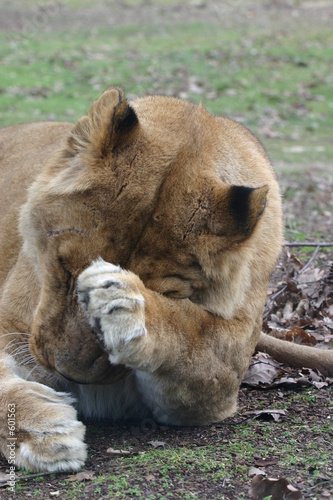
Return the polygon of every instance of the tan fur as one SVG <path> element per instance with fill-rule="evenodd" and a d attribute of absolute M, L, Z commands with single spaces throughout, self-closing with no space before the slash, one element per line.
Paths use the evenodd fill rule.
<path fill-rule="evenodd" d="M 15 403 L 17 410 L 17 464 L 35 470 L 67 470 L 82 467 L 86 454 L 83 425 L 77 421 L 68 396 L 55 390 L 71 391 L 78 399 L 77 408 L 81 414 L 98 418 L 141 417 L 151 411 L 161 422 L 181 424 L 202 424 L 223 419 L 235 412 L 239 386 L 259 338 L 268 281 L 280 250 L 282 235 L 281 199 L 275 175 L 263 148 L 250 132 L 231 120 L 213 117 L 202 107 L 172 98 L 150 97 L 136 100 L 129 106 L 121 89 L 109 89 L 91 107 L 88 114 L 75 125 L 41 123 L 12 127 L 0 132 L 2 155 L 0 256 L 1 260 L 0 346 L 3 352 L 0 362 L 0 434 L 2 451 L 6 454 L 7 405 Z"/>

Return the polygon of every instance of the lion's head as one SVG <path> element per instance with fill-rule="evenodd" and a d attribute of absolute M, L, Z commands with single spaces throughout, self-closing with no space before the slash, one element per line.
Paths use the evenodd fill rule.
<path fill-rule="evenodd" d="M 110 367 L 106 357 L 98 346 L 76 301 L 75 283 L 80 272 L 94 259 L 100 256 L 105 260 L 121 266 L 138 274 L 146 286 L 173 299 L 190 299 L 215 314 L 230 318 L 236 314 L 256 280 L 268 280 L 277 253 L 264 250 L 278 229 L 270 229 L 270 222 L 280 208 L 279 194 L 264 151 L 250 133 L 232 121 L 215 118 L 203 108 L 178 99 L 159 97 L 141 98 L 128 105 L 122 90 L 113 88 L 106 91 L 91 107 L 88 113 L 73 128 L 64 147 L 54 153 L 30 190 L 29 198 L 21 213 L 21 229 L 26 253 L 33 262 L 40 281 L 41 293 L 30 345 L 34 355 L 42 365 L 71 379 L 81 382 L 102 382 L 118 374 L 120 368 Z M 258 277 L 258 256 L 267 260 Z"/>

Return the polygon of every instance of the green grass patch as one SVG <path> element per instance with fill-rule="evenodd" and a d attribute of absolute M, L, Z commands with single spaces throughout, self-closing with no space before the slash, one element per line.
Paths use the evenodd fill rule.
<path fill-rule="evenodd" d="M 153 448 L 146 436 L 141 446 L 142 450 L 136 455 L 111 457 L 104 448 L 92 450 L 91 459 L 98 457 L 97 466 L 93 469 L 96 477 L 88 481 L 74 481 L 65 474 L 36 477 L 28 481 L 16 482 L 16 492 L 19 498 L 24 498 L 26 491 L 32 492 L 37 498 L 40 492 L 41 478 L 52 484 L 52 490 L 58 489 L 63 499 L 108 497 L 118 499 L 126 499 L 130 498 L 147 499 L 188 498 L 201 500 L 205 483 L 216 492 L 223 490 L 233 494 L 238 484 L 249 484 L 249 470 L 255 466 L 258 457 L 269 461 L 274 458 L 284 477 L 299 475 L 315 480 L 321 477 L 331 466 L 331 456 L 329 444 L 333 435 L 333 423 L 330 418 L 308 418 L 311 413 L 311 407 L 316 408 L 321 394 L 311 388 L 306 388 L 296 392 L 292 392 L 269 406 L 286 410 L 286 416 L 279 422 L 267 421 L 250 417 L 229 425 L 226 430 L 219 426 L 207 434 L 205 428 L 196 430 L 186 438 L 186 442 L 178 445 L 168 443 L 169 437 L 174 444 L 178 431 L 170 429 L 171 437 L 168 431 L 153 438 L 166 440 L 164 447 Z M 133 449 L 131 443 L 133 439 L 127 431 L 117 446 L 129 450 Z M 105 427 L 96 433 L 94 428 L 88 428 L 88 435 L 92 434 L 98 441 L 107 431 Z M 261 399 L 254 401 L 253 408 L 262 408 Z M 247 498 L 246 493 L 240 492 L 237 498 Z M 306 408 L 306 417 L 300 409 Z M 263 395 L 263 400 L 267 407 L 267 399 Z M 323 447 L 318 444 L 324 438 Z M 87 464 L 87 470 L 91 469 L 92 465 Z M 267 475 L 271 473 L 267 466 Z"/>
<path fill-rule="evenodd" d="M 331 70 L 333 37 L 332 31 L 315 30 L 272 39 L 271 33 L 259 30 L 250 24 L 242 30 L 221 29 L 221 25 L 196 22 L 188 23 L 181 22 L 172 24 L 156 24 L 116 26 L 94 30 L 41 33 L 33 32 L 27 36 L 23 33 L 0 35 L 0 61 L 4 69 L 0 89 L 0 118 L 2 126 L 36 120 L 77 120 L 87 109 L 90 103 L 109 85 L 122 85 L 131 96 L 162 93 L 186 97 L 195 102 L 202 102 L 212 113 L 238 117 L 260 135 L 262 118 L 271 114 L 274 132 L 284 137 L 283 141 L 269 139 L 269 149 L 274 158 L 288 161 L 295 160 L 320 161 L 324 158 L 333 158 L 333 147 L 329 131 L 333 125 L 333 100 L 331 90 L 333 83 Z"/>

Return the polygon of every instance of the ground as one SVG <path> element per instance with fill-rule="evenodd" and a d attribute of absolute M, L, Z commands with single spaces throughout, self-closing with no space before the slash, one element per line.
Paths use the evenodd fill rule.
<path fill-rule="evenodd" d="M 3 71 L 0 88 L 0 126 L 35 120 L 76 120 L 103 89 L 112 84 L 124 86 L 130 98 L 147 94 L 167 94 L 202 102 L 211 112 L 230 116 L 250 127 L 262 140 L 276 169 L 284 198 L 286 242 L 310 242 L 315 246 L 285 247 L 271 281 L 264 326 L 268 332 L 280 327 L 290 331 L 296 327 L 308 333 L 321 348 L 332 346 L 332 312 L 333 252 L 332 239 L 333 145 L 332 141 L 333 109 L 332 89 L 333 83 L 333 6 L 331 1 L 275 0 L 250 1 L 157 0 L 97 1 L 55 0 L 37 3 L 30 0 L 4 0 L 0 7 L 0 58 Z M 254 365 L 266 385 L 259 386 L 258 374 L 251 372 L 248 379 L 252 385 L 242 385 L 237 414 L 222 423 L 200 428 L 169 428 L 150 421 L 114 425 L 87 423 L 88 463 L 80 474 L 35 475 L 18 471 L 15 496 L 2 486 L 0 498 L 161 498 L 234 499 L 255 497 L 255 489 L 250 492 L 252 477 L 262 473 L 268 478 L 284 478 L 298 490 L 290 498 L 333 499 L 333 411 L 331 381 L 318 374 L 274 365 L 271 360 L 260 365 L 258 358 Z M 8 467 L 6 461 L 0 458 L 0 482 Z M 267 490 L 256 498 L 270 497 Z M 283 497 L 282 488 L 275 498 Z M 316 243 L 328 244 L 317 249 Z"/>

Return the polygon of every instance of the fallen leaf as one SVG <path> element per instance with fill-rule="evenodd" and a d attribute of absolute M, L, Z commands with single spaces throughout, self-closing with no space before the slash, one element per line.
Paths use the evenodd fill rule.
<path fill-rule="evenodd" d="M 300 378 L 298 378 L 295 376 L 284 376 L 286 377 L 282 377 L 278 380 L 273 383 L 269 388 L 274 387 L 278 385 L 291 384 L 295 384 L 304 385 L 300 383 Z"/>
<path fill-rule="evenodd" d="M 275 459 L 258 459 L 254 461 L 255 466 L 260 467 L 264 467 L 272 465 L 276 465 L 279 461 L 277 458 Z"/>
<path fill-rule="evenodd" d="M 325 274 L 325 270 L 324 269 L 320 269 L 315 267 L 316 268 L 310 268 L 308 269 L 298 277 L 299 284 L 300 283 L 312 283 L 316 281 L 319 281 L 323 279 Z"/>
<path fill-rule="evenodd" d="M 298 326 L 294 326 L 291 330 L 283 329 L 274 329 L 269 333 L 274 337 L 286 341 L 293 342 L 297 344 L 303 344 L 312 346 L 317 344 L 316 338 L 308 333 L 302 328 Z"/>
<path fill-rule="evenodd" d="M 108 453 L 114 455 L 120 456 L 124 456 L 133 454 L 135 454 L 131 452 L 131 451 L 119 449 L 108 448 L 106 451 Z"/>
<path fill-rule="evenodd" d="M 251 360 L 250 365 L 243 379 L 243 383 L 254 387 L 260 385 L 264 384 L 270 385 L 276 377 L 278 375 L 280 364 L 268 355 L 264 353 L 257 353 Z"/>
<path fill-rule="evenodd" d="M 326 498 L 330 500 L 332 499 L 331 492 L 327 490 L 323 490 L 321 493 L 322 498 L 323 498 L 327 499 Z"/>
<path fill-rule="evenodd" d="M 152 474 L 148 474 L 150 475 L 145 476 L 146 480 L 151 481 L 155 480 L 155 476 Z"/>
<path fill-rule="evenodd" d="M 257 410 L 246 412 L 245 413 L 245 414 L 250 415 L 254 415 L 258 417 L 266 416 L 270 417 L 274 419 L 274 421 L 279 421 L 282 414 L 284 417 L 286 414 L 286 410 L 270 409 L 266 409 L 268 410 Z"/>
<path fill-rule="evenodd" d="M 248 472 L 249 477 L 253 477 L 259 475 L 266 476 L 266 472 L 265 472 L 261 469 L 255 467 L 251 467 L 253 468 L 250 468 L 249 473 Z"/>
<path fill-rule="evenodd" d="M 188 91 L 194 94 L 199 94 L 197 95 L 203 94 L 204 90 L 204 89 L 202 85 L 198 80 L 196 77 L 191 77 L 189 78 L 188 87 Z"/>
<path fill-rule="evenodd" d="M 9 479 L 9 477 L 7 473 L 0 472 L 0 483 L 3 482 L 7 482 Z"/>
<path fill-rule="evenodd" d="M 79 481 L 89 481 L 95 479 L 96 477 L 93 471 L 83 471 L 76 474 L 68 476 L 66 479 L 66 480 L 70 482 Z"/>
<path fill-rule="evenodd" d="M 268 497 L 272 500 L 279 500 L 283 499 L 288 500 L 297 500 L 302 499 L 302 495 L 300 491 L 288 484 L 288 481 L 284 478 L 275 479 L 271 478 L 266 478 L 262 475 L 257 475 L 252 479 L 252 483 L 250 493 L 251 497 L 255 500 L 261 500 Z"/>
<path fill-rule="evenodd" d="M 0 488 L 4 488 L 8 486 L 9 477 L 8 474 L 1 472 L 0 473 Z"/>
<path fill-rule="evenodd" d="M 159 441 L 149 441 L 149 445 L 150 443 L 154 448 L 163 447 L 165 446 L 165 442 Z"/>
<path fill-rule="evenodd" d="M 290 319 L 292 317 L 293 313 L 293 305 L 291 301 L 287 301 L 287 302 L 284 307 L 283 312 L 283 319 L 286 321 Z"/>

